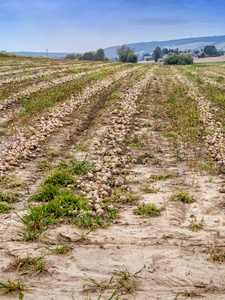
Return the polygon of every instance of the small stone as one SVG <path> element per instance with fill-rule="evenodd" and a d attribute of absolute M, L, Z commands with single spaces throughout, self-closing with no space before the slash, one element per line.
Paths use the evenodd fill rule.
<path fill-rule="evenodd" d="M 127 201 L 127 197 L 125 196 L 121 196 L 120 199 L 121 202 L 126 202 Z"/>
<path fill-rule="evenodd" d="M 9 163 L 10 166 L 17 166 L 18 164 L 16 161 L 12 160 L 10 160 Z"/>
<path fill-rule="evenodd" d="M 108 208 L 109 210 L 113 210 L 114 208 L 114 206 L 113 205 L 109 205 Z"/>
<path fill-rule="evenodd" d="M 96 212 L 96 213 L 101 214 L 103 214 L 104 211 L 102 209 L 98 209 Z"/>
<path fill-rule="evenodd" d="M 87 178 L 91 179 L 92 178 L 95 176 L 90 172 L 87 173 Z"/>

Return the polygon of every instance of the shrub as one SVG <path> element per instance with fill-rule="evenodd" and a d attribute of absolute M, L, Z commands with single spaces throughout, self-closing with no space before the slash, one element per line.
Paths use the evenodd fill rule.
<path fill-rule="evenodd" d="M 191 55 L 189 54 L 186 55 L 182 54 L 180 55 L 176 54 L 172 53 L 174 54 L 169 54 L 166 58 L 164 62 L 164 65 L 188 65 L 193 64 L 193 59 Z"/>
<path fill-rule="evenodd" d="M 128 55 L 126 62 L 135 63 L 137 63 L 138 58 L 136 54 L 132 53 Z"/>

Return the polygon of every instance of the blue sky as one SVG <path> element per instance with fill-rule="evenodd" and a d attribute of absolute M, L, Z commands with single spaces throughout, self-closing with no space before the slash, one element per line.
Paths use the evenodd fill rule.
<path fill-rule="evenodd" d="M 13 51 L 45 51 L 47 46 L 49 52 L 81 52 L 95 50 L 101 48 L 129 43 L 155 41 L 160 41 L 172 39 L 195 37 L 217 35 L 225 35 L 225 0 L 156 0 L 116 0 L 112 1 L 106 0 L 0 0 L 0 50 Z"/>

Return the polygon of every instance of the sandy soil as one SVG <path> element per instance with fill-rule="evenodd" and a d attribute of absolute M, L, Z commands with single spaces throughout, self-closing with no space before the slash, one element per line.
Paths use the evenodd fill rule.
<path fill-rule="evenodd" d="M 150 218 L 134 215 L 133 210 L 135 206 L 122 205 L 119 216 L 110 227 L 103 229 L 98 229 L 90 233 L 86 239 L 79 239 L 74 233 L 82 230 L 65 225 L 48 229 L 38 241 L 32 242 L 17 241 L 16 233 L 21 227 L 14 212 L 2 215 L 0 222 L 0 253 L 1 281 L 18 277 L 18 272 L 5 272 L 5 268 L 11 263 L 14 255 L 24 257 L 28 254 L 37 256 L 47 252 L 45 247 L 53 248 L 60 242 L 65 242 L 73 249 L 69 254 L 59 255 L 53 254 L 46 257 L 50 274 L 38 277 L 27 275 L 21 276 L 24 283 L 34 284 L 33 290 L 24 292 L 24 300 L 70 300 L 98 299 L 101 293 L 101 299 L 110 299 L 113 290 L 101 290 L 88 281 L 84 281 L 86 274 L 99 282 L 110 279 L 116 270 L 122 270 L 127 269 L 134 273 L 144 267 L 153 273 L 143 272 L 136 288 L 132 294 L 123 294 L 118 298 L 124 300 L 136 299 L 141 300 L 207 299 L 224 300 L 225 296 L 224 264 L 210 260 L 209 251 L 210 245 L 216 237 L 219 246 L 224 247 L 225 231 L 224 215 L 225 211 L 225 198 L 219 191 L 225 180 L 225 175 L 221 175 L 210 178 L 210 174 L 192 168 L 185 160 L 181 160 L 175 155 L 177 148 L 172 138 L 165 138 L 162 132 L 154 130 L 155 120 L 152 115 L 151 108 L 151 98 L 149 94 L 148 112 L 138 116 L 132 133 L 145 140 L 147 148 L 136 149 L 130 148 L 129 153 L 121 155 L 121 159 L 127 156 L 137 157 L 142 154 L 152 154 L 158 159 L 147 164 L 133 164 L 126 179 L 126 184 L 132 193 L 139 196 L 139 203 L 149 204 L 154 202 L 157 207 L 165 207 L 160 217 Z M 88 159 L 97 159 L 94 149 L 95 141 L 101 139 L 102 134 L 111 124 L 109 114 L 117 106 L 116 102 L 107 107 L 103 105 L 94 117 L 97 124 L 92 127 L 85 127 L 85 131 L 80 130 L 79 134 L 87 136 L 86 141 L 90 144 Z M 65 136 L 71 133 L 78 120 L 72 118 L 67 120 L 70 125 L 57 131 L 47 142 L 45 151 L 55 151 L 60 155 L 52 160 L 56 162 L 61 158 L 65 159 L 70 151 L 74 151 L 76 157 L 84 158 L 86 153 L 76 150 L 65 141 Z M 25 181 L 29 193 L 34 193 L 44 177 L 34 161 L 29 161 L 25 170 L 16 169 L 17 174 Z M 170 196 L 181 190 L 187 191 L 196 198 L 196 202 L 189 204 L 169 201 Z M 190 221 L 196 218 L 199 222 L 204 216 L 205 226 L 201 231 L 191 231 L 189 227 Z M 153 182 L 148 181 L 151 174 L 173 174 L 170 179 Z M 17 213 L 22 214 L 26 200 L 15 205 Z M 156 193 L 147 193 L 142 190 L 147 184 L 157 189 Z M 18 294 L 4 295 L 1 299 L 18 299 Z M 83 113 L 83 119 L 88 116 Z M 148 129 L 143 125 L 149 124 Z"/>

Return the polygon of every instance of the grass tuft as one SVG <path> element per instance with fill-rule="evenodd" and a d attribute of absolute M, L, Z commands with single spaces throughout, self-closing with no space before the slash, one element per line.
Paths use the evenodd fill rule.
<path fill-rule="evenodd" d="M 180 201 L 184 203 L 192 203 L 196 201 L 194 197 L 192 196 L 187 192 L 181 192 L 175 195 L 172 195 L 169 200 L 172 201 Z"/>
<path fill-rule="evenodd" d="M 150 180 L 152 180 L 156 181 L 169 179 L 172 177 L 172 174 L 167 174 L 165 175 L 150 175 L 149 179 L 150 177 Z"/>
<path fill-rule="evenodd" d="M 12 282 L 9 278 L 7 281 L 8 282 L 2 283 L 4 282 L 0 282 L 0 288 L 3 292 L 0 295 L 4 295 L 9 294 L 15 292 L 21 292 L 26 290 L 30 290 L 32 289 L 28 288 L 28 285 L 22 283 L 19 279 L 14 279 Z"/>
<path fill-rule="evenodd" d="M 115 190 L 115 194 L 110 197 L 107 197 L 103 200 L 107 203 L 109 202 L 111 203 L 113 202 L 116 203 L 135 204 L 138 200 L 138 197 L 128 192 L 123 192 L 121 188 Z"/>
<path fill-rule="evenodd" d="M 27 257 L 23 258 L 19 257 L 20 256 L 15 256 L 15 258 L 14 262 L 9 265 L 6 269 L 6 271 L 21 271 L 21 274 L 24 275 L 28 274 L 33 275 L 44 275 L 50 272 L 48 271 L 47 267 L 47 263 L 45 260 L 45 254 L 44 256 L 36 257 L 30 257 L 28 254 Z"/>
<path fill-rule="evenodd" d="M 134 214 L 138 215 L 142 215 L 150 217 L 156 217 L 161 215 L 161 211 L 165 208 L 161 208 L 159 209 L 154 205 L 156 204 L 152 204 L 148 205 L 142 204 L 143 205 L 139 205 L 135 210 L 134 208 Z"/>

